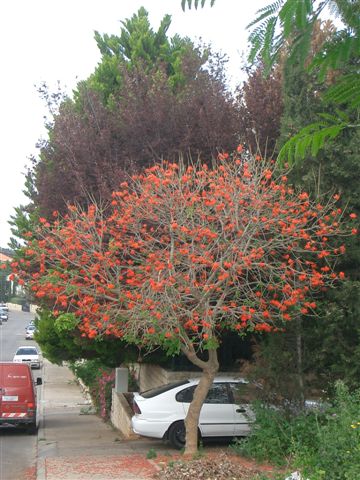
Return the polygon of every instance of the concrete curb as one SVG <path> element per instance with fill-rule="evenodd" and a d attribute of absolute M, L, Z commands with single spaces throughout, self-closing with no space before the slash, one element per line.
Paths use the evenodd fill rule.
<path fill-rule="evenodd" d="M 38 457 L 36 468 L 36 480 L 46 480 L 46 466 L 45 459 L 39 459 Z"/>
<path fill-rule="evenodd" d="M 43 362 L 43 367 L 42 373 L 43 383 L 41 387 L 41 399 L 39 415 L 39 426 L 37 434 L 37 449 L 36 447 L 37 452 L 36 459 L 37 459 L 36 464 L 36 480 L 46 480 L 45 460 L 42 456 L 40 441 L 41 439 L 45 438 L 45 414 L 44 416 L 45 404 L 44 394 L 45 388 L 45 376 L 46 362 Z"/>

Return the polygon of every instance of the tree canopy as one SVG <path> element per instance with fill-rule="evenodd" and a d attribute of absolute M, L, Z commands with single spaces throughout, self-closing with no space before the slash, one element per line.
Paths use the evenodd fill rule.
<path fill-rule="evenodd" d="M 101 61 L 93 74 L 86 80 L 79 83 L 73 99 L 61 99 L 54 121 L 49 127 L 49 139 L 42 145 L 40 157 L 35 163 L 30 174 L 32 182 L 31 200 L 41 215 L 49 216 L 54 210 L 65 212 L 67 202 L 77 202 L 85 206 L 93 199 L 105 201 L 118 186 L 123 181 L 132 173 L 163 158 L 174 160 L 181 154 L 186 158 L 196 158 L 200 156 L 210 160 L 222 149 L 233 149 L 238 140 L 238 110 L 232 97 L 227 89 L 223 73 L 224 59 L 214 53 L 207 47 L 195 47 L 189 39 L 182 39 L 178 36 L 168 40 L 166 33 L 171 19 L 166 15 L 156 33 L 151 29 L 146 10 L 141 9 L 124 23 L 119 36 L 95 34 L 102 56 Z"/>
<path fill-rule="evenodd" d="M 358 1 L 348 0 L 326 0 L 319 2 L 312 0 L 276 0 L 257 11 L 258 16 L 247 26 L 250 30 L 249 41 L 251 47 L 249 57 L 250 64 L 259 58 L 264 64 L 268 73 L 274 65 L 279 62 L 284 47 L 289 51 L 286 62 L 291 65 L 308 63 L 307 68 L 316 72 L 320 82 L 324 82 L 330 72 L 347 66 L 348 72 L 340 74 L 324 94 L 324 101 L 336 107 L 332 115 L 326 112 L 320 113 L 317 120 L 302 128 L 283 145 L 279 153 L 279 161 L 292 163 L 304 158 L 308 154 L 315 156 L 327 142 L 333 140 L 346 129 L 359 128 L 360 94 L 359 67 L 360 41 L 360 5 Z M 339 25 L 334 34 L 322 47 L 315 57 L 308 61 L 314 27 L 327 7 L 338 20 Z M 194 6 L 199 7 L 199 1 L 182 0 L 182 8 Z M 201 8 L 206 4 L 206 0 L 201 0 Z M 211 6 L 216 2 L 211 1 Z"/>
<path fill-rule="evenodd" d="M 246 331 L 273 332 L 301 313 L 310 313 L 317 307 L 310 295 L 341 280 L 345 274 L 333 271 L 331 258 L 343 254 L 343 246 L 333 244 L 328 240 L 344 233 L 340 225 L 342 211 L 336 205 L 338 197 L 326 198 L 323 204 L 311 202 L 307 193 L 297 192 L 289 185 L 285 174 L 275 175 L 274 166 L 260 159 L 243 153 L 241 145 L 233 158 L 223 153 L 212 169 L 202 162 L 191 166 L 167 162 L 151 167 L 113 193 L 111 211 L 104 210 L 100 205 L 91 205 L 87 210 L 71 206 L 66 217 L 50 223 L 44 217 L 37 232 L 29 232 L 24 261 L 12 263 L 13 271 L 27 284 L 40 303 L 52 304 L 55 317 L 69 310 L 79 319 L 79 329 L 84 337 L 93 338 L 110 335 L 149 350 L 160 347 L 171 355 L 181 352 L 204 372 L 189 412 L 187 423 L 187 451 L 196 450 L 196 427 L 202 403 L 219 367 L 217 353 L 222 332 L 233 331 L 241 334 Z"/>

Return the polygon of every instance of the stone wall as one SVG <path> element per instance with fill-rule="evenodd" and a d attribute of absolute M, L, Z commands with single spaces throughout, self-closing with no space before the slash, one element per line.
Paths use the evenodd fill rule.
<path fill-rule="evenodd" d="M 22 306 L 18 304 L 8 303 L 7 303 L 9 310 L 20 311 L 22 311 Z M 30 307 L 30 313 L 34 313 L 35 314 L 37 310 L 38 306 L 33 304 L 31 304 Z"/>
<path fill-rule="evenodd" d="M 110 419 L 113 426 L 119 430 L 123 434 L 125 438 L 131 439 L 134 438 L 138 438 L 138 435 L 134 434 L 131 428 L 131 418 L 133 414 L 132 410 L 124 394 L 116 392 L 116 390 L 112 388 L 112 402 Z"/>
<path fill-rule="evenodd" d="M 200 376 L 202 372 L 175 371 L 176 372 L 163 369 L 163 368 L 157 365 L 147 364 L 141 364 L 136 371 L 138 376 L 139 391 L 145 391 L 152 388 L 169 383 L 189 378 L 196 378 Z"/>

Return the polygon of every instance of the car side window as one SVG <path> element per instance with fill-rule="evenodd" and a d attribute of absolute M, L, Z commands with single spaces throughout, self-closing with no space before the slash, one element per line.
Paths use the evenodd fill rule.
<path fill-rule="evenodd" d="M 210 389 L 208 393 L 204 403 L 211 404 L 227 404 L 231 403 L 230 400 L 227 385 L 226 383 L 214 383 Z"/>
<path fill-rule="evenodd" d="M 230 383 L 230 387 L 235 404 L 249 404 L 255 401 L 258 397 L 258 390 L 255 385 L 244 383 Z"/>
<path fill-rule="evenodd" d="M 232 403 L 231 401 L 226 383 L 214 383 L 210 389 L 204 402 L 206 404 L 227 404 Z M 177 393 L 176 397 L 175 397 L 178 402 L 185 403 L 191 403 L 196 386 L 191 386 Z"/>
<path fill-rule="evenodd" d="M 191 403 L 192 399 L 193 399 L 193 395 L 195 388 L 195 386 L 191 386 L 182 390 L 176 394 L 176 401 L 183 403 Z"/>

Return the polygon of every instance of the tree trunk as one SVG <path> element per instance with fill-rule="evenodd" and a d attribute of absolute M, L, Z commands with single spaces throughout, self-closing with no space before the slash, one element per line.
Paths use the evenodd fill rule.
<path fill-rule="evenodd" d="M 301 408 L 304 408 L 305 402 L 304 384 L 303 373 L 302 350 L 302 321 L 301 317 L 296 319 L 296 348 L 297 370 L 299 396 L 298 396 Z"/>
<path fill-rule="evenodd" d="M 185 419 L 186 435 L 186 442 L 184 455 L 193 456 L 197 453 L 198 447 L 198 428 L 200 412 L 203 404 L 208 392 L 219 369 L 219 365 L 216 350 L 209 350 L 209 360 L 206 362 L 200 361 L 196 358 L 199 361 L 194 362 L 193 354 L 187 355 L 191 362 L 202 367 L 202 374 L 199 383 L 194 392 L 193 400 L 190 404 L 188 412 Z"/>

